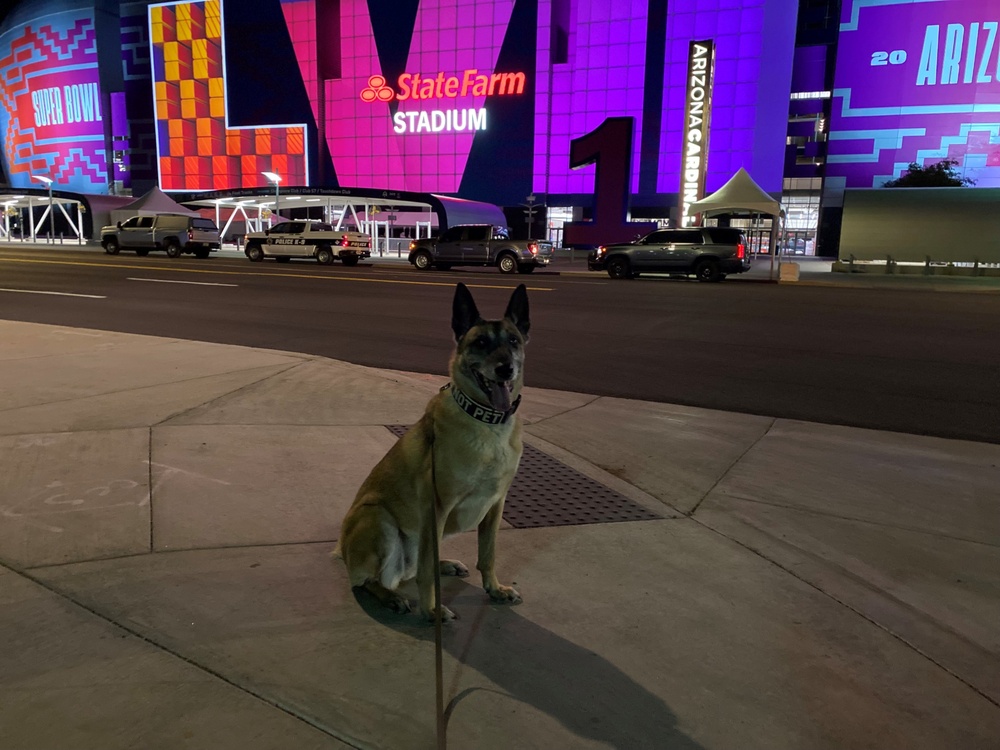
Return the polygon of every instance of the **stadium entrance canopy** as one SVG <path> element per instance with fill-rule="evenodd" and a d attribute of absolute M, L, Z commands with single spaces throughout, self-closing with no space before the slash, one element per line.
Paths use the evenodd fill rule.
<path fill-rule="evenodd" d="M 85 235 L 84 216 L 88 210 L 88 205 L 83 196 L 70 192 L 40 188 L 24 188 L 16 189 L 6 188 L 0 191 L 0 207 L 3 213 L 0 223 L 0 240 L 36 241 L 50 236 L 55 225 L 52 217 L 59 212 L 65 217 L 65 222 L 61 222 L 59 238 L 83 244 Z M 49 238 L 54 241 L 56 236 Z"/>
<path fill-rule="evenodd" d="M 371 235 L 376 241 L 381 237 L 388 238 L 393 225 L 413 226 L 415 236 L 429 236 L 433 226 L 442 231 L 457 224 L 478 223 L 505 226 L 507 222 L 502 210 L 496 205 L 434 194 L 370 189 L 281 187 L 275 188 L 247 188 L 188 194 L 171 193 L 174 199 L 190 208 L 213 209 L 223 237 L 227 236 L 232 223 L 241 221 L 259 231 L 277 215 L 294 210 L 309 209 L 322 209 L 323 219 L 338 229 L 351 225 Z"/>

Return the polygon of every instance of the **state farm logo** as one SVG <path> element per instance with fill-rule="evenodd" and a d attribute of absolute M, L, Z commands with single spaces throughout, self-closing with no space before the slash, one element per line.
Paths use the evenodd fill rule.
<path fill-rule="evenodd" d="M 392 88 L 388 87 L 385 77 L 378 75 L 373 75 L 368 80 L 368 87 L 361 91 L 361 99 L 366 102 L 371 103 L 376 101 L 387 102 L 392 101 L 395 97 L 395 93 Z"/>
<path fill-rule="evenodd" d="M 475 97 L 517 95 L 523 94 L 526 80 L 525 72 L 481 74 L 477 69 L 466 69 L 461 76 L 448 76 L 442 71 L 433 76 L 423 76 L 419 74 L 404 73 L 399 76 L 396 89 L 389 86 L 385 77 L 381 75 L 371 75 L 368 80 L 368 86 L 361 91 L 360 96 L 365 103 L 415 100 L 448 99 L 471 96 Z"/>

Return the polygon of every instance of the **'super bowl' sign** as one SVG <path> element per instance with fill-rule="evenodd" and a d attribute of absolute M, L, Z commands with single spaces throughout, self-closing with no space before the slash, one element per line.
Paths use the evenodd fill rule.
<path fill-rule="evenodd" d="M 50 178 L 58 188 L 92 192 L 106 192 L 108 184 L 104 113 L 102 107 L 97 64 L 95 29 L 92 10 L 82 9 L 53 14 L 6 31 L 0 39 L 0 134 L 3 145 L 3 166 L 12 187 L 36 186 L 31 176 L 40 175 Z"/>

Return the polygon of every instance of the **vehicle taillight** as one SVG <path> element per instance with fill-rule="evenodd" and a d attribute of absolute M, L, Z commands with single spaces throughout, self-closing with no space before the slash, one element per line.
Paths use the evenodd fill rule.
<path fill-rule="evenodd" d="M 736 247 L 736 255 L 737 259 L 744 259 L 745 255 L 745 245 L 742 243 L 738 243 Z"/>
<path fill-rule="evenodd" d="M 340 243 L 342 247 L 346 247 L 345 248 L 349 246 L 348 236 L 347 235 L 343 235 L 341 243 Z"/>
<path fill-rule="evenodd" d="M 189 229 L 187 233 L 187 237 L 189 241 L 193 240 L 194 238 L 194 233 L 192 229 Z"/>
<path fill-rule="evenodd" d="M 539 250 L 539 246 L 536 243 L 532 243 L 528 245 L 528 250 L 533 254 L 537 254 Z"/>

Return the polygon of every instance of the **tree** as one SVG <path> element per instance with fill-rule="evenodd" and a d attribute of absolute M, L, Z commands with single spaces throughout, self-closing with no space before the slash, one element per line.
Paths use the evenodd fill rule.
<path fill-rule="evenodd" d="M 951 159 L 945 159 L 935 164 L 924 166 L 914 162 L 909 164 L 907 170 L 899 178 L 885 182 L 882 187 L 959 187 L 976 185 L 976 180 L 962 176 L 956 169 L 958 165 L 958 161 Z"/>

